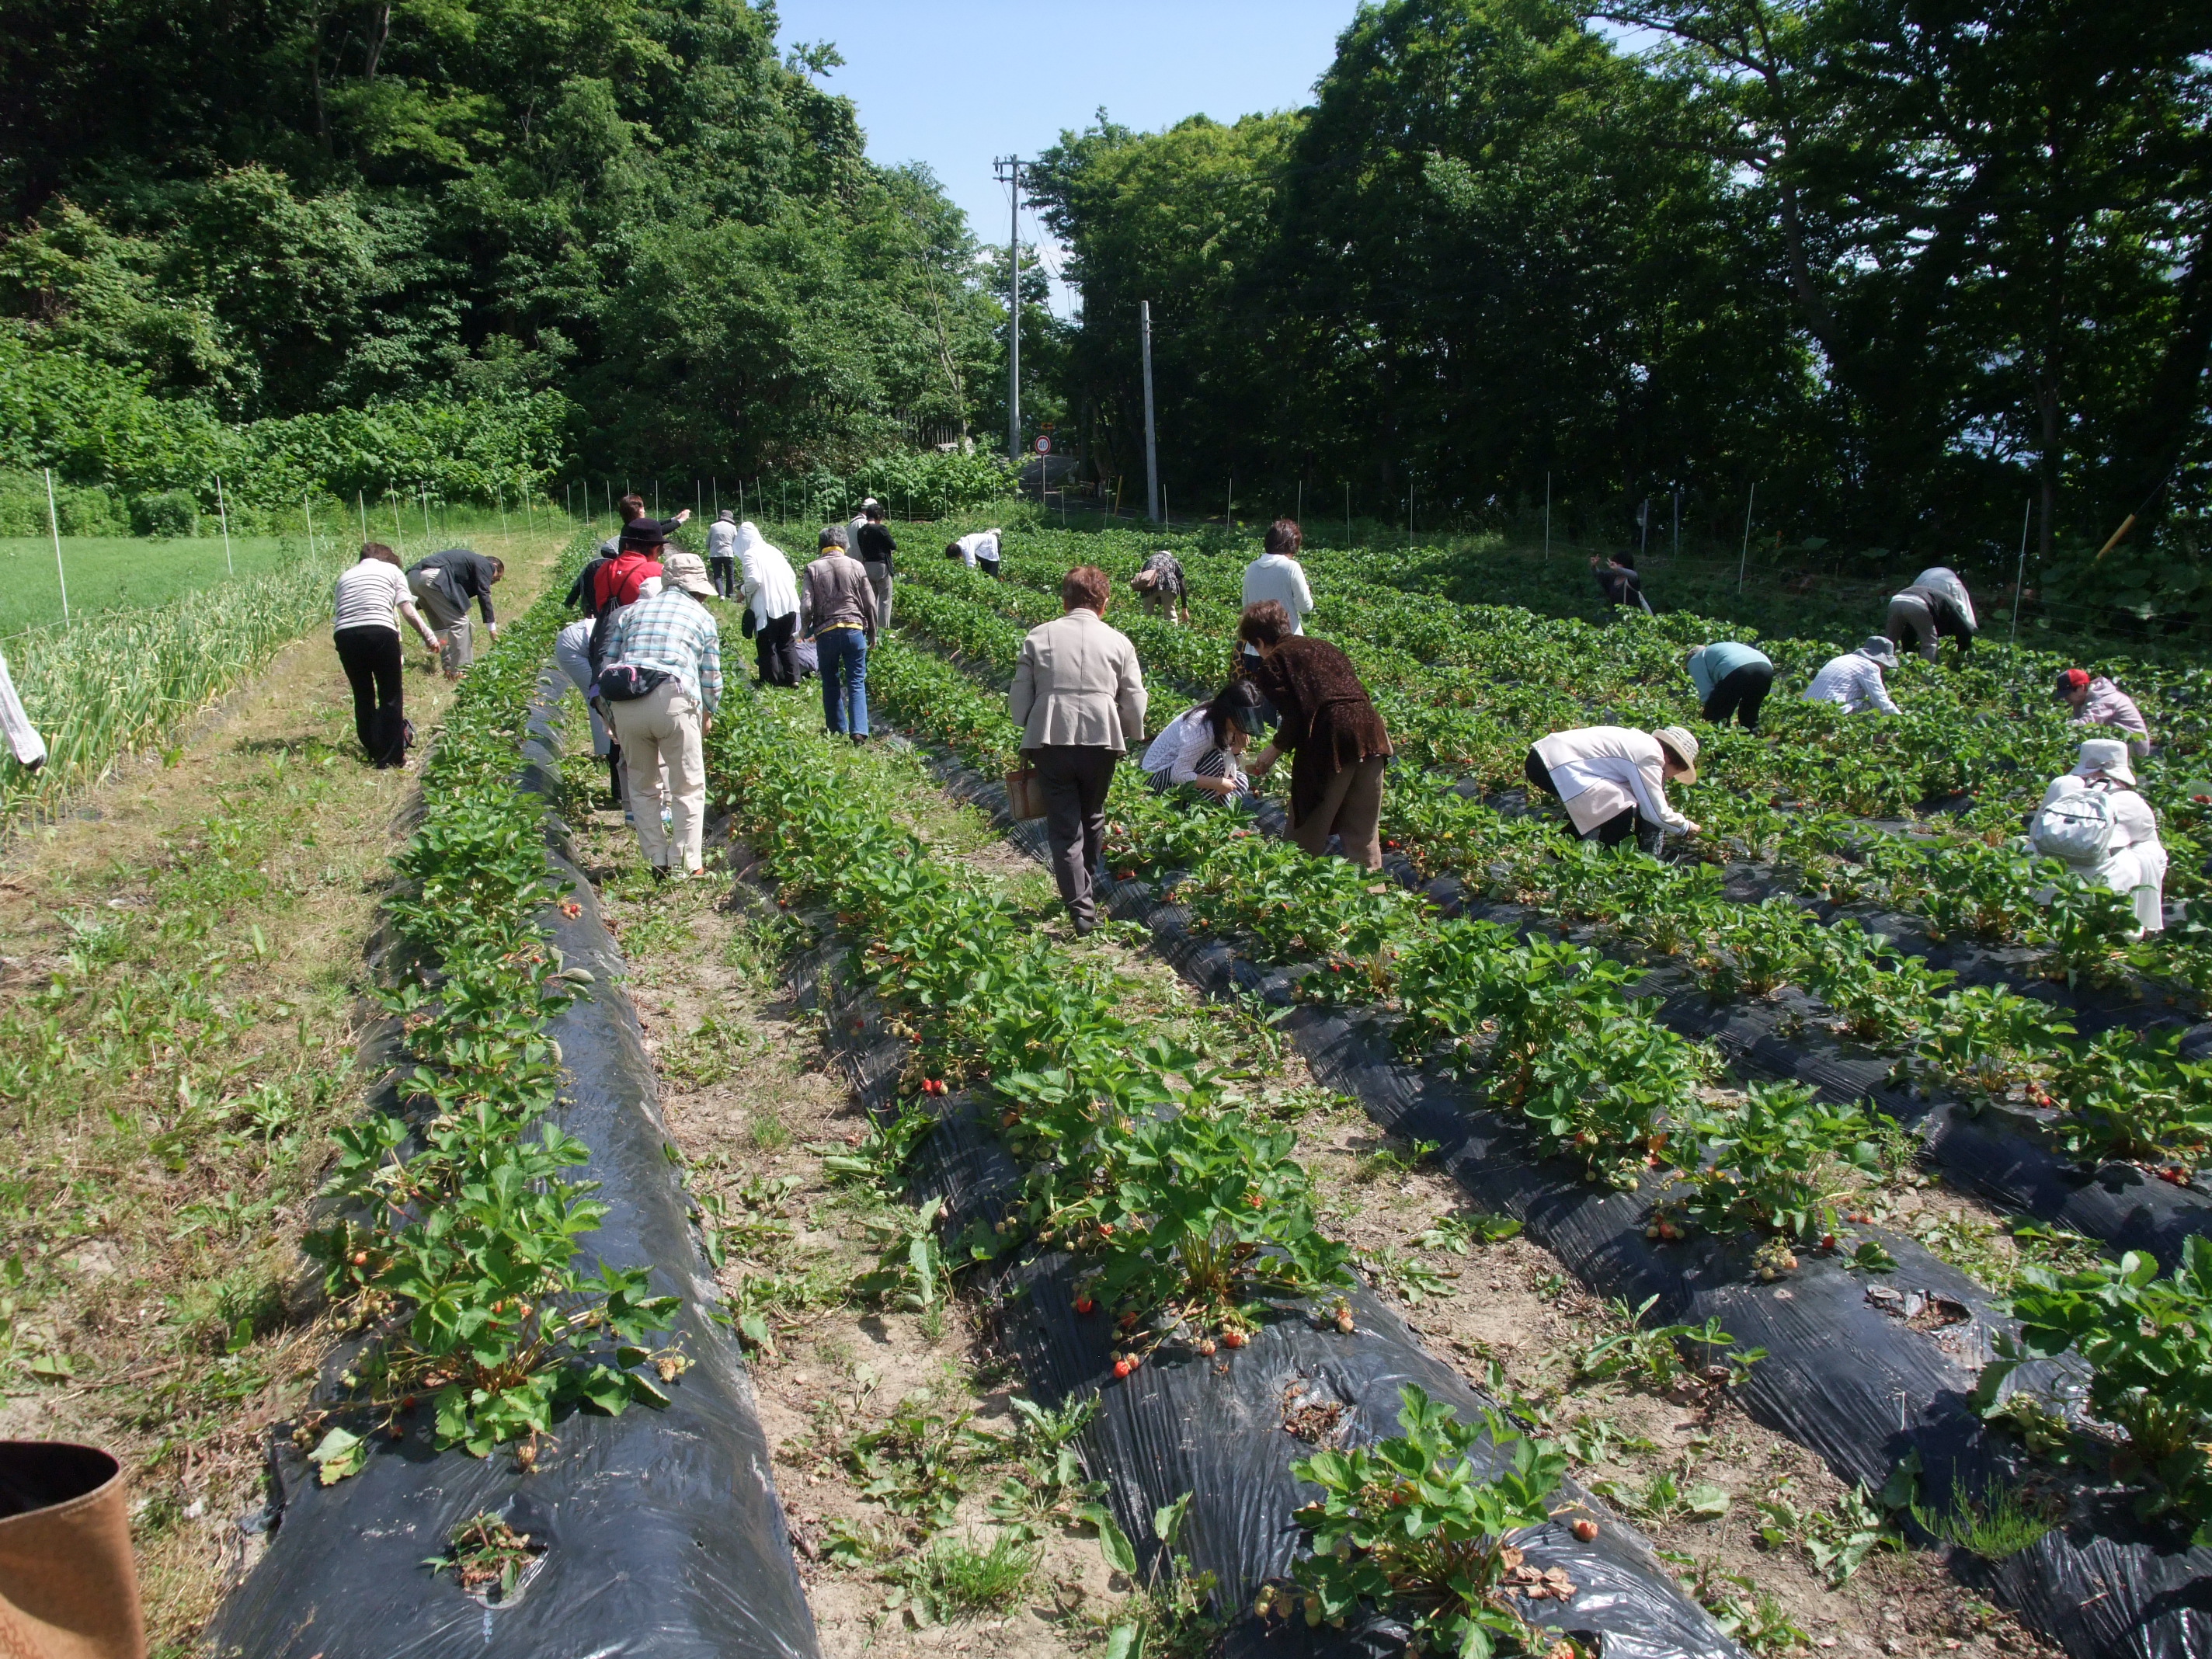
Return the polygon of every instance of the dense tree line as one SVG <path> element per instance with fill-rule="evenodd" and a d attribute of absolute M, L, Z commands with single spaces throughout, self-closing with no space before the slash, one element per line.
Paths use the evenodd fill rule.
<path fill-rule="evenodd" d="M 1088 411 L 1109 466 L 1140 473 L 1136 307 L 1152 301 L 1164 467 L 1186 502 L 1218 504 L 1232 471 L 1242 499 L 1351 489 L 1363 514 L 1463 522 L 1530 521 L 1550 483 L 1584 538 L 1625 538 L 1644 500 L 1731 539 L 1756 482 L 1761 528 L 1883 556 L 1996 557 L 2030 505 L 2048 589 L 2168 614 L 2197 606 L 2208 501 L 2207 361 L 2212 330 L 2212 10 L 2196 0 L 1392 0 L 1362 9 L 1307 108 L 1222 126 L 1199 118 L 1153 135 L 1099 122 L 1064 137 L 1037 176 L 1051 222 L 1073 250 L 1085 325 L 1066 350 L 1066 396 Z M 2137 535 L 2093 571 L 2087 555 L 2156 489 Z"/>
<path fill-rule="evenodd" d="M 853 106 L 816 83 L 836 56 L 825 46 L 778 56 L 772 6 L 713 0 L 22 0 L 0 34 L 0 359 L 18 404 L 36 401 L 44 354 L 57 384 L 112 371 L 160 398 L 191 398 L 222 422 L 301 416 L 390 400 L 568 398 L 582 461 L 686 477 L 848 460 L 895 442 L 905 428 L 993 428 L 1002 410 L 1003 310 L 977 283 L 978 252 L 960 215 L 926 173 L 868 163 Z"/>

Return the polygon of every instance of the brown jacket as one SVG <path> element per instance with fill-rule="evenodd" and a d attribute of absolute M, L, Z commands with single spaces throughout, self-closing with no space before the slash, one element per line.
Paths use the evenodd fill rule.
<path fill-rule="evenodd" d="M 826 629 L 842 627 L 861 627 L 872 646 L 876 634 L 876 600 L 863 564 L 842 550 L 825 552 L 805 568 L 801 597 L 802 633 L 811 639 Z"/>
<path fill-rule="evenodd" d="M 1252 666 L 1249 677 L 1279 712 L 1282 724 L 1273 739 L 1275 748 L 1293 755 L 1291 812 L 1293 823 L 1304 822 L 1317 806 L 1331 777 L 1340 769 L 1393 751 L 1385 726 L 1347 656 L 1335 646 L 1309 635 L 1288 637 L 1273 654 Z"/>

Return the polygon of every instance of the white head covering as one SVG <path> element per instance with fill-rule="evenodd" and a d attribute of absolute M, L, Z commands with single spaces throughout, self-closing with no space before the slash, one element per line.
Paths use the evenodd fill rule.
<path fill-rule="evenodd" d="M 1933 567 L 1922 571 L 1911 586 L 1924 587 L 1941 594 L 1960 615 L 1970 629 L 1978 631 L 1978 622 L 1970 597 L 1962 581 L 1954 572 L 1946 567 Z"/>
<path fill-rule="evenodd" d="M 2127 742 L 2120 739 L 2091 738 L 2081 744 L 2076 766 L 2072 769 L 2072 775 L 2086 777 L 2097 771 L 2118 780 L 2133 788 L 2137 781 L 2132 769 Z"/>
<path fill-rule="evenodd" d="M 754 521 L 745 520 L 738 525 L 734 552 L 737 556 L 741 556 L 763 544 L 763 538 Z"/>

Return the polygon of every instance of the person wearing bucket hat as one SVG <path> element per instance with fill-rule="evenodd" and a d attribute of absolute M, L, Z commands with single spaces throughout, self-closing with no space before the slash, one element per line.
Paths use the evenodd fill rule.
<path fill-rule="evenodd" d="M 2149 753 L 2150 737 L 2146 721 L 2135 701 L 2121 690 L 2106 676 L 2094 676 L 2081 668 L 2069 668 L 2059 673 L 2054 696 L 2072 711 L 2069 725 L 2112 726 L 2126 733 L 2129 750 L 2133 758 L 2142 758 Z"/>
<path fill-rule="evenodd" d="M 1701 826 L 1673 809 L 1666 799 L 1665 784 L 1670 781 L 1696 783 L 1698 739 L 1682 726 L 1667 726 L 1649 732 L 1620 726 L 1594 726 L 1552 733 L 1531 746 L 1524 771 L 1531 787 L 1560 801 L 1578 838 L 1615 847 L 1634 836 L 1647 851 L 1656 851 L 1666 832 L 1696 833 Z"/>
<path fill-rule="evenodd" d="M 2076 765 L 2051 783 L 2030 824 L 2029 838 L 2039 854 L 2057 860 L 2081 878 L 2130 899 L 2138 933 L 2163 929 L 2162 887 L 2168 859 L 2158 836 L 2156 814 L 2138 791 L 2126 742 L 2115 738 L 2091 738 L 2081 744 Z"/>
<path fill-rule="evenodd" d="M 1901 712 L 1887 690 L 1881 671 L 1897 666 L 1898 658 L 1893 642 L 1884 635 L 1870 636 L 1855 650 L 1828 660 L 1802 695 L 1802 701 L 1836 704 L 1848 715 L 1876 711 L 1894 715 Z"/>
<path fill-rule="evenodd" d="M 716 595 L 704 563 L 696 555 L 676 551 L 662 558 L 662 590 L 627 606 L 619 617 L 599 683 L 624 759 L 626 791 L 642 853 L 658 880 L 702 874 L 706 779 L 702 743 L 723 692 L 718 626 L 704 602 Z M 665 828 L 660 816 L 664 800 L 670 809 L 670 823 Z"/>

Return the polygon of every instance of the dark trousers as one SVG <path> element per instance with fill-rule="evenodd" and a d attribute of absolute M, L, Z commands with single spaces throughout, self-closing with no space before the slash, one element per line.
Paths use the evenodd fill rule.
<path fill-rule="evenodd" d="M 1079 929 L 1088 930 L 1097 920 L 1093 897 L 1093 873 L 1103 860 L 1106 802 L 1120 754 L 1104 747 L 1050 745 L 1025 752 L 1043 794 L 1051 864 L 1059 890 L 1071 916 Z"/>
<path fill-rule="evenodd" d="M 380 768 L 404 765 L 405 752 L 405 725 L 403 709 L 402 678 L 403 664 L 400 637 L 396 629 L 371 626 L 335 631 L 332 641 L 352 690 L 357 736 L 370 761 Z"/>
<path fill-rule="evenodd" d="M 710 581 L 716 593 L 726 599 L 735 597 L 737 590 L 736 562 L 733 557 L 710 557 L 708 562 Z"/>
<path fill-rule="evenodd" d="M 1772 684 L 1773 671 L 1770 665 L 1748 664 L 1728 673 L 1716 684 L 1702 711 L 1705 721 L 1723 726 L 1735 714 L 1744 731 L 1756 731 L 1760 708 Z"/>
<path fill-rule="evenodd" d="M 1587 832 L 1577 832 L 1581 839 L 1596 842 L 1603 847 L 1614 847 L 1635 837 L 1646 852 L 1656 852 L 1663 832 L 1660 825 L 1645 823 L 1636 809 L 1632 806 Z M 1524 775 L 1532 787 L 1555 799 L 1560 799 L 1555 784 L 1536 750 L 1532 746 L 1526 757 Z"/>
<path fill-rule="evenodd" d="M 764 685 L 795 686 L 800 682 L 794 646 L 799 615 L 794 612 L 775 618 L 756 630 L 754 641 L 759 683 Z"/>

